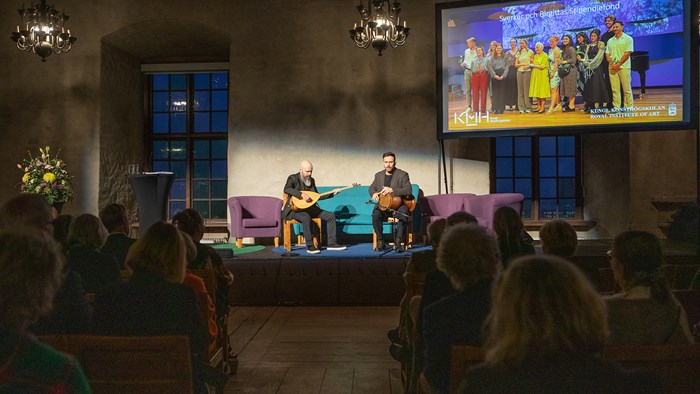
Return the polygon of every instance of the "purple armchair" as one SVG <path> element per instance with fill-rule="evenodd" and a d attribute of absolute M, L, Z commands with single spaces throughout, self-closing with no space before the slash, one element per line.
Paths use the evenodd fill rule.
<path fill-rule="evenodd" d="M 242 245 L 242 238 L 247 237 L 274 237 L 274 241 L 275 247 L 279 246 L 279 237 L 281 230 L 281 216 L 282 200 L 279 198 L 264 196 L 236 196 L 228 198 L 228 204 L 231 219 L 230 226 L 231 236 L 236 239 L 236 245 L 240 248 Z"/>
<path fill-rule="evenodd" d="M 463 209 L 476 217 L 480 225 L 492 230 L 492 225 L 494 213 L 497 209 L 503 206 L 510 206 L 519 213 L 521 212 L 522 202 L 524 199 L 524 195 L 519 193 L 498 193 L 494 194 L 465 196 Z"/>
<path fill-rule="evenodd" d="M 427 220 L 426 224 L 441 218 L 446 218 L 453 213 L 463 210 L 464 199 L 467 197 L 476 195 L 469 193 L 458 193 L 454 194 L 444 194 L 425 196 L 421 206 L 423 210 L 423 215 Z"/>

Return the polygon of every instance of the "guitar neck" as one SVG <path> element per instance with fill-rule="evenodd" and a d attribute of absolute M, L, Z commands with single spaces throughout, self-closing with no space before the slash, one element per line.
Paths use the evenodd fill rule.
<path fill-rule="evenodd" d="M 334 190 L 328 191 L 320 194 L 319 196 L 323 196 L 331 194 L 335 192 L 335 188 Z M 348 186 L 338 189 L 338 192 L 355 187 L 354 185 L 349 185 L 351 186 Z"/>

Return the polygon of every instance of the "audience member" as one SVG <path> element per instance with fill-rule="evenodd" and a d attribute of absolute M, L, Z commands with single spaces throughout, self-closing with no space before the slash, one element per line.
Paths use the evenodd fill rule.
<path fill-rule="evenodd" d="M 495 283 L 492 292 L 492 307 L 486 323 L 488 329 L 485 362 L 469 370 L 461 388 L 462 393 L 499 393 L 516 392 L 539 393 L 610 393 L 661 392 L 660 382 L 652 375 L 642 372 L 626 373 L 617 365 L 598 358 L 606 341 L 607 329 L 605 304 L 592 286 L 578 269 L 566 260 L 553 256 L 526 256 L 514 260 Z"/>
<path fill-rule="evenodd" d="M 611 343 L 638 343 L 649 344 L 690 343 L 694 342 L 687 319 L 686 312 L 671 292 L 662 267 L 663 259 L 659 240 L 654 234 L 641 231 L 627 231 L 616 236 L 609 254 L 614 277 L 622 292 L 606 298 Z"/>
<path fill-rule="evenodd" d="M 99 214 L 100 219 L 109 233 L 105 242 L 101 249 L 102 252 L 114 257 L 123 270 L 125 267 L 125 260 L 129 249 L 136 240 L 129 237 L 130 230 L 130 226 L 125 205 L 113 203 L 104 207 Z"/>
<path fill-rule="evenodd" d="M 514 209 L 508 206 L 504 206 L 497 209 L 494 214 L 493 223 L 493 227 L 498 240 L 498 244 L 501 256 L 501 261 L 504 268 L 512 258 L 536 253 L 532 244 L 533 240 L 531 236 L 525 231 L 522 219 L 519 213 Z"/>
<path fill-rule="evenodd" d="M 197 294 L 199 301 L 199 305 L 203 320 L 207 322 L 209 337 L 209 344 L 208 351 L 211 356 L 216 350 L 219 331 L 216 316 L 216 311 L 215 306 L 206 288 L 204 280 L 187 269 L 184 277 L 183 284 L 191 288 Z M 195 259 L 197 251 L 195 243 L 187 233 L 180 232 L 185 242 L 186 250 L 186 261 L 191 261 Z"/>
<path fill-rule="evenodd" d="M 68 251 L 69 247 L 68 240 L 68 234 L 70 226 L 73 220 L 73 216 L 69 214 L 61 214 L 56 217 L 53 221 L 53 237 L 61 246 L 63 254 L 66 255 Z"/>
<path fill-rule="evenodd" d="M 442 218 L 430 223 L 427 227 L 427 232 L 432 248 L 421 251 L 413 252 L 407 264 L 404 276 L 406 282 L 409 273 L 425 274 L 436 269 L 436 255 L 441 236 L 444 231 L 446 223 L 445 219 Z M 408 311 L 411 304 L 417 309 L 419 302 L 415 302 L 411 303 L 412 299 L 407 299 L 407 294 L 405 294 L 400 303 L 400 312 L 399 327 L 395 329 L 390 330 L 387 335 L 391 342 L 396 344 L 407 345 L 399 338 L 404 337 L 413 337 L 413 320 L 410 316 Z M 406 283 L 407 287 L 412 284 Z M 414 315 L 418 312 L 415 310 Z"/>
<path fill-rule="evenodd" d="M 64 262 L 59 245 L 52 240 L 49 235 L 35 228 L 18 225 L 0 231 L 0 370 L 0 392 L 7 393 L 91 393 L 86 377 L 75 359 L 40 342 L 29 332 L 29 327 L 41 316 L 47 314 L 51 307 L 54 295 L 61 283 Z"/>
<path fill-rule="evenodd" d="M 447 392 L 449 387 L 449 376 L 452 345 L 458 343 L 478 345 L 483 342 L 482 327 L 490 308 L 490 291 L 492 282 L 500 269 L 499 249 L 496 240 L 482 227 L 477 224 L 460 224 L 450 228 L 442 238 L 437 259 L 437 266 L 449 279 L 456 293 L 427 306 L 423 314 L 423 335 L 425 346 L 424 366 L 423 373 L 426 381 L 430 386 L 443 392 Z"/>
<path fill-rule="evenodd" d="M 107 232 L 99 218 L 90 214 L 83 214 L 74 219 L 70 226 L 68 237 L 69 248 L 67 256 L 67 263 L 70 268 L 78 273 L 82 278 L 85 291 L 92 293 L 98 293 L 110 286 L 116 285 L 121 282 L 120 267 L 113 256 L 101 252 L 100 249 L 106 240 Z"/>
<path fill-rule="evenodd" d="M 542 247 L 544 254 L 553 255 L 568 259 L 573 255 L 577 247 L 578 243 L 576 231 L 568 222 L 561 220 L 547 221 L 540 229 L 539 234 Z"/>
<path fill-rule="evenodd" d="M 188 335 L 193 364 L 193 379 L 196 393 L 206 393 L 205 377 L 208 365 L 201 363 L 202 351 L 208 347 L 208 334 L 205 322 L 201 317 L 196 294 L 189 288 L 182 284 L 186 270 L 186 251 L 185 242 L 180 232 L 172 225 L 162 222 L 157 222 L 149 228 L 137 242 L 131 247 L 127 256 L 126 263 L 134 272 L 129 281 L 109 289 L 103 294 L 97 293 L 95 308 L 95 333 L 110 335 Z"/>
<path fill-rule="evenodd" d="M 86 301 L 82 279 L 79 274 L 62 264 L 64 270 L 62 282 L 53 300 L 54 306 L 52 311 L 46 316 L 42 316 L 31 330 L 38 334 L 69 333 L 79 333 L 88 331 L 92 321 L 92 308 Z M 53 214 L 51 208 L 43 196 L 36 194 L 22 194 L 5 202 L 0 209 L 0 229 L 12 229 L 22 226 L 28 226 L 40 230 L 53 237 Z"/>
<path fill-rule="evenodd" d="M 233 274 L 224 267 L 222 259 L 214 249 L 200 243 L 205 231 L 204 220 L 196 210 L 189 208 L 178 213 L 173 217 L 172 222 L 178 229 L 191 236 L 197 248 L 197 253 L 196 258 L 188 263 L 188 268 L 193 269 L 214 269 L 217 274 L 217 294 L 214 295 L 218 319 L 227 315 L 229 310 L 228 297 L 229 288 L 234 279 Z"/>

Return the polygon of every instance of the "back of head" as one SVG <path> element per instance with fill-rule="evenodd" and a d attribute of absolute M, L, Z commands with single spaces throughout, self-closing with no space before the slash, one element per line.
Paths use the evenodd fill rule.
<path fill-rule="evenodd" d="M 493 224 L 494 231 L 500 239 L 501 238 L 510 239 L 510 238 L 519 239 L 521 233 L 524 227 L 520 214 L 514 209 L 508 206 L 499 207 L 494 213 Z"/>
<path fill-rule="evenodd" d="M 497 281 L 492 290 L 492 307 L 487 322 L 489 329 L 486 359 L 490 364 L 518 368 L 529 358 L 539 359 L 554 355 L 579 354 L 591 355 L 601 351 L 607 337 L 607 317 L 604 302 L 583 274 L 572 263 L 554 256 L 527 256 L 513 260 Z"/>
<path fill-rule="evenodd" d="M 446 219 L 441 218 L 430 223 L 427 227 L 427 233 L 433 248 L 436 248 L 439 244 L 446 227 Z"/>
<path fill-rule="evenodd" d="M 123 204 L 111 203 L 104 207 L 99 213 L 100 219 L 108 232 L 121 232 L 128 233 L 129 229 L 129 225 L 126 208 Z"/>
<path fill-rule="evenodd" d="M 37 228 L 43 228 L 52 222 L 52 211 L 45 197 L 37 194 L 22 194 L 5 202 L 0 209 L 0 228 L 5 228 L 25 225 Z"/>
<path fill-rule="evenodd" d="M 640 285 L 652 287 L 652 296 L 662 301 L 668 298 L 668 285 L 662 269 L 662 265 L 664 260 L 659 240 L 655 235 L 644 231 L 627 231 L 615 236 L 612 247 L 612 257 L 623 266 L 626 287 L 632 287 Z"/>
<path fill-rule="evenodd" d="M 157 222 L 150 227 L 130 248 L 126 258 L 126 264 L 133 269 L 143 269 L 154 273 L 173 283 L 182 283 L 185 274 L 186 262 L 186 249 L 185 242 L 180 232 L 175 226 L 162 222 Z"/>
<path fill-rule="evenodd" d="M 73 220 L 73 216 L 69 214 L 61 214 L 54 219 L 53 224 L 54 229 L 53 234 L 54 238 L 62 247 L 64 252 L 67 252 L 68 248 L 68 235 L 70 226 Z"/>
<path fill-rule="evenodd" d="M 474 224 L 478 223 L 478 222 L 475 216 L 467 212 L 463 211 L 457 211 L 447 217 L 446 222 L 446 227 L 448 228 L 454 225 L 462 223 L 470 224 Z"/>
<path fill-rule="evenodd" d="M 199 212 L 191 208 L 189 208 L 184 210 L 177 213 L 172 219 L 172 223 L 180 230 L 188 234 L 194 238 L 195 233 L 200 232 L 200 227 L 204 221 Z"/>
<path fill-rule="evenodd" d="M 54 295 L 61 284 L 64 261 L 58 244 L 47 234 L 34 227 L 20 225 L 0 232 L 0 331 L 21 332 L 51 309 Z"/>
<path fill-rule="evenodd" d="M 73 220 L 69 228 L 68 239 L 68 243 L 71 245 L 81 245 L 89 248 L 100 249 L 106 240 L 107 234 L 106 229 L 99 218 L 91 214 L 82 214 Z"/>
<path fill-rule="evenodd" d="M 495 239 L 482 227 L 477 224 L 469 224 L 463 223 L 448 228 L 446 232 L 441 239 L 437 256 L 437 267 L 448 277 L 455 288 L 461 290 L 485 280 L 491 280 L 496 276 L 500 268 L 500 253 Z"/>
<path fill-rule="evenodd" d="M 562 220 L 547 221 L 541 228 L 539 232 L 541 242 L 544 253 L 558 256 L 566 258 L 571 257 L 574 253 L 577 247 L 577 237 L 575 229 L 567 222 Z"/>

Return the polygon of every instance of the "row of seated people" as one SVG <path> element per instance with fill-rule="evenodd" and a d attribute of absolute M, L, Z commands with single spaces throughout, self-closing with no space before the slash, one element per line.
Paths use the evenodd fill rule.
<path fill-rule="evenodd" d="M 226 334 L 219 324 L 228 312 L 227 298 L 222 298 L 233 279 L 214 250 L 199 244 L 204 230 L 202 217 L 194 210 L 183 211 L 174 218 L 175 225 L 162 222 L 154 224 L 137 240 L 128 241 L 123 266 L 133 272 L 128 281 L 122 281 L 119 261 L 103 249 L 107 232 L 100 219 L 92 215 L 79 215 L 68 227 L 65 257 L 59 244 L 48 238 L 54 235 L 54 222 L 50 208 L 43 196 L 26 194 L 11 199 L 0 207 L 0 237 L 10 246 L 2 248 L 0 263 L 0 295 L 2 346 L 0 364 L 8 366 L 8 379 L 0 382 L 0 391 L 23 392 L 38 387 L 65 384 L 58 381 L 69 377 L 34 369 L 37 359 L 49 357 L 56 362 L 71 365 L 75 387 L 69 392 L 85 392 L 84 376 L 74 360 L 38 343 L 33 334 L 93 333 L 103 335 L 186 335 L 189 339 L 193 376 L 193 392 L 198 393 L 208 392 L 207 384 L 222 388 L 228 378 L 220 371 L 210 366 L 208 362 L 211 351 Z M 212 270 L 217 273 L 219 289 L 212 299 L 207 292 L 202 279 L 189 272 L 188 268 Z M 87 303 L 86 290 L 95 293 L 94 303 Z"/>
<path fill-rule="evenodd" d="M 531 237 L 524 231 L 520 215 L 510 207 L 503 207 L 495 212 L 493 234 L 479 226 L 473 216 L 465 212 L 459 212 L 442 221 L 431 223 L 427 231 L 435 250 L 414 253 L 407 266 L 407 295 L 402 299 L 399 327 L 388 332 L 391 356 L 402 362 L 403 382 L 407 393 L 448 392 L 452 346 L 459 343 L 486 347 L 486 364 L 481 367 L 478 377 L 468 382 L 469 391 L 505 392 L 518 390 L 519 378 L 535 392 L 568 391 L 567 387 L 594 393 L 612 378 L 609 371 L 604 379 L 590 379 L 592 371 L 581 367 L 586 363 L 599 373 L 605 364 L 594 356 L 606 344 L 673 344 L 694 342 L 685 311 L 670 291 L 661 267 L 663 260 L 659 241 L 652 233 L 629 231 L 616 236 L 609 255 L 615 278 L 622 292 L 603 298 L 582 270 L 566 259 L 573 255 L 577 246 L 576 231 L 565 221 L 550 221 L 539 231 L 543 253 L 556 258 L 536 256 Z M 548 372 L 543 362 L 549 365 L 549 359 L 563 357 L 569 360 Z M 567 378 L 556 375 L 574 371 L 580 367 L 586 372 Z M 531 380 L 536 376 L 551 372 L 553 377 L 540 382 Z M 554 381 L 567 386 L 537 387 L 541 383 Z M 622 384 L 616 374 L 614 385 Z M 621 392 L 619 385 L 616 389 L 603 392 Z M 526 375 L 508 374 L 516 370 Z"/>

